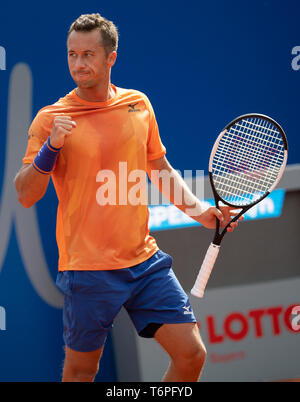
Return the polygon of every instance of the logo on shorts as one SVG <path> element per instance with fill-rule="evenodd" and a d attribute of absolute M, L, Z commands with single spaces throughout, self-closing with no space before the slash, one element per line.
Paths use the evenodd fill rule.
<path fill-rule="evenodd" d="M 191 306 L 185 306 L 183 307 L 184 311 L 184 315 L 190 314 L 190 315 L 194 313 L 191 311 Z"/>

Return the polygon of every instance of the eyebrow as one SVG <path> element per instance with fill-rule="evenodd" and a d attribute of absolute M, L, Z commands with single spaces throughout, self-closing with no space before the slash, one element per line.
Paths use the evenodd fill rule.
<path fill-rule="evenodd" d="M 95 53 L 95 50 L 87 49 L 85 50 L 80 51 L 83 52 L 88 52 Z M 69 53 L 75 52 L 76 54 L 76 51 L 72 49 L 69 49 L 68 52 Z"/>

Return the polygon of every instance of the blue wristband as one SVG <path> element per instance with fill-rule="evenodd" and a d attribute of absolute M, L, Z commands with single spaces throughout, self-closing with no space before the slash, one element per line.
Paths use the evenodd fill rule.
<path fill-rule="evenodd" d="M 36 156 L 32 164 L 35 169 L 39 172 L 43 174 L 49 174 L 51 173 L 53 169 L 58 155 L 61 148 L 54 148 L 50 143 L 50 138 L 49 136 L 47 140 L 44 144 Z"/>

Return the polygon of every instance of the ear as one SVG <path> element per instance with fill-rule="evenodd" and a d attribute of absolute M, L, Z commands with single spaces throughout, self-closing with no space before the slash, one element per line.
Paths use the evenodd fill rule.
<path fill-rule="evenodd" d="M 115 64 L 117 57 L 117 53 L 118 52 L 114 51 L 110 53 L 107 60 L 110 67 L 111 67 Z"/>

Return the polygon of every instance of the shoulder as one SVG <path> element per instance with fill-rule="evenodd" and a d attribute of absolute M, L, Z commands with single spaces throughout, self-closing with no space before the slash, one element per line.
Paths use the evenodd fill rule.
<path fill-rule="evenodd" d="M 120 98 L 124 99 L 122 100 L 139 101 L 143 101 L 146 105 L 147 107 L 152 106 L 148 97 L 144 92 L 134 89 L 128 89 L 117 87 L 117 90 Z"/>
<path fill-rule="evenodd" d="M 50 124 L 52 122 L 53 118 L 51 113 L 49 109 L 50 106 L 45 106 L 38 111 L 32 123 L 33 124 L 36 126 L 46 126 Z"/>
<path fill-rule="evenodd" d="M 42 138 L 46 138 L 51 133 L 54 118 L 58 113 L 58 107 L 53 105 L 51 105 L 45 106 L 38 110 L 31 124 L 30 131 L 30 133 L 41 137 Z"/>
<path fill-rule="evenodd" d="M 53 123 L 53 121 L 55 116 L 65 112 L 67 108 L 73 100 L 72 93 L 73 91 L 71 92 L 65 96 L 58 99 L 55 103 L 45 106 L 38 110 L 33 122 L 37 124 L 43 125 L 45 126 L 54 124 Z"/>

